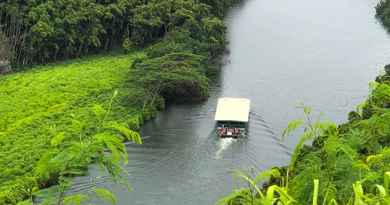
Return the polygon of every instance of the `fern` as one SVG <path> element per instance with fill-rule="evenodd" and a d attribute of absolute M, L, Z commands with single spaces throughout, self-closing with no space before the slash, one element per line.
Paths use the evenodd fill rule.
<path fill-rule="evenodd" d="M 95 188 L 95 192 L 98 196 L 100 198 L 113 205 L 117 204 L 117 200 L 114 194 L 108 190 L 107 189 L 99 188 Z"/>
<path fill-rule="evenodd" d="M 81 194 L 75 194 L 77 195 L 73 195 L 65 197 L 63 201 L 64 201 L 63 204 L 66 205 L 84 205 L 87 200 L 88 202 L 89 198 L 87 195 Z"/>

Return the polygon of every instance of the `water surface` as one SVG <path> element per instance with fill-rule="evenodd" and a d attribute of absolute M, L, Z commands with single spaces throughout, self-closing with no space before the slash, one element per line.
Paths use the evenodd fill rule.
<path fill-rule="evenodd" d="M 226 58 L 227 63 L 222 69 L 220 80 L 212 85 L 210 99 L 203 104 L 191 105 L 171 106 L 143 127 L 144 145 L 128 145 L 129 164 L 126 168 L 130 174 L 129 181 L 133 188 L 133 192 L 128 192 L 117 186 L 105 185 L 113 188 L 119 199 L 119 205 L 205 205 L 214 204 L 218 198 L 229 193 L 236 184 L 230 172 L 237 169 L 260 171 L 275 166 L 284 165 L 288 162 L 290 153 L 297 140 L 294 136 L 281 143 L 279 139 L 280 133 L 290 120 L 301 116 L 301 111 L 294 108 L 300 101 L 310 106 L 317 112 L 323 112 L 327 118 L 339 123 L 345 121 L 348 112 L 356 107 L 367 95 L 369 81 L 374 79 L 384 65 L 390 62 L 390 40 L 388 35 L 374 17 L 377 0 L 289 0 L 250 0 L 232 10 L 226 21 L 229 27 L 229 54 Z M 214 133 L 214 116 L 217 99 L 222 96 L 237 97 L 245 97 L 252 100 L 252 108 L 249 137 L 240 140 L 218 139 Z M 88 179 L 84 178 L 75 186 L 83 190 L 88 187 Z M 106 183 L 102 177 L 101 184 Z"/>

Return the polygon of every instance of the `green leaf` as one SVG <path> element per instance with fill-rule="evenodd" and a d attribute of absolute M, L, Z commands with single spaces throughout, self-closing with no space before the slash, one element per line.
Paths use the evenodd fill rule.
<path fill-rule="evenodd" d="M 17 205 L 33 205 L 32 200 L 27 200 L 17 203 Z"/>
<path fill-rule="evenodd" d="M 261 172 L 260 174 L 256 176 L 255 181 L 258 182 L 263 181 L 261 180 L 266 180 L 270 177 L 279 178 L 281 177 L 281 175 L 280 171 L 276 168 L 271 168 L 273 169 L 266 170 Z"/>
<path fill-rule="evenodd" d="M 95 115 L 99 118 L 100 118 L 106 114 L 106 110 L 99 104 L 95 104 L 94 106 L 93 104 L 92 110 Z"/>
<path fill-rule="evenodd" d="M 362 185 L 360 181 L 358 181 L 353 184 L 354 198 L 355 204 L 365 204 L 364 201 L 364 193 Z"/>
<path fill-rule="evenodd" d="M 289 166 L 290 170 L 293 170 L 297 160 L 302 148 L 307 140 L 309 140 L 313 138 L 314 137 L 314 133 L 313 132 L 309 130 L 309 131 L 304 132 L 300 139 L 299 140 L 297 144 L 291 157 L 290 164 Z"/>
<path fill-rule="evenodd" d="M 313 200 L 312 204 L 315 205 L 319 204 L 318 203 L 318 199 L 319 185 L 319 181 L 320 180 L 316 179 L 314 181 L 314 187 L 313 196 Z"/>
<path fill-rule="evenodd" d="M 264 195 L 261 190 L 258 186 L 255 180 L 251 178 L 244 173 L 240 171 L 236 171 L 235 174 L 236 177 L 238 177 L 242 179 L 246 182 L 251 185 L 260 197 L 260 198 L 264 198 Z"/>
<path fill-rule="evenodd" d="M 107 202 L 113 205 L 117 204 L 117 200 L 114 194 L 108 190 L 103 188 L 96 188 L 95 190 L 95 194 L 96 193 L 98 197 Z"/>
<path fill-rule="evenodd" d="M 110 133 L 99 133 L 94 136 L 94 138 L 97 142 L 102 144 L 107 148 L 109 149 L 111 156 L 112 163 L 119 163 L 122 158 L 123 160 L 126 165 L 128 156 L 126 148 L 123 142 L 122 143 L 122 139 Z"/>
<path fill-rule="evenodd" d="M 390 188 L 390 171 L 389 171 L 385 173 L 384 180 L 384 186 L 386 190 L 389 190 Z"/>
<path fill-rule="evenodd" d="M 65 197 L 63 203 L 64 201 L 64 205 L 83 205 L 84 203 L 85 202 L 89 200 L 89 197 L 87 195 L 83 194 L 75 194 L 77 195 L 73 195 Z"/>
<path fill-rule="evenodd" d="M 283 132 L 282 136 L 285 137 L 295 130 L 302 126 L 304 122 L 304 120 L 302 119 L 295 119 L 297 120 L 293 120 L 289 122 L 287 127 Z"/>
<path fill-rule="evenodd" d="M 61 144 L 66 137 L 64 132 L 60 132 L 62 133 L 59 133 L 55 136 L 52 138 L 50 142 L 51 146 L 55 147 Z"/>
<path fill-rule="evenodd" d="M 310 115 L 310 114 L 312 110 L 310 107 L 306 106 L 303 107 L 303 108 L 305 115 Z"/>
<path fill-rule="evenodd" d="M 377 88 L 379 84 L 378 82 L 374 81 L 370 81 L 369 84 L 369 88 L 371 92 Z"/>
<path fill-rule="evenodd" d="M 114 92 L 113 97 L 111 98 L 115 98 L 118 94 L 118 91 L 117 88 Z"/>
<path fill-rule="evenodd" d="M 110 128 L 115 130 L 119 132 L 126 137 L 127 140 L 132 141 L 138 144 L 142 144 L 142 140 L 141 136 L 138 132 L 134 131 L 123 125 L 115 122 L 111 122 L 106 126 L 104 127 L 109 128 Z"/>
<path fill-rule="evenodd" d="M 383 198 L 387 196 L 387 193 L 385 187 L 380 185 L 375 185 L 381 197 Z"/>
<path fill-rule="evenodd" d="M 304 113 L 306 116 L 310 115 L 312 110 L 311 107 L 307 106 L 302 102 L 300 102 L 297 106 L 297 108 L 299 108 L 303 109 Z"/>

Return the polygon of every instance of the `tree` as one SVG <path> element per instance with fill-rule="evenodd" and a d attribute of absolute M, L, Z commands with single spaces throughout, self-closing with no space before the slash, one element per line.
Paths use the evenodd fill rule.
<path fill-rule="evenodd" d="M 167 101 L 176 101 L 180 102 L 184 101 L 201 100 L 207 96 L 208 82 L 206 78 L 202 73 L 202 63 L 203 57 L 201 56 L 189 53 L 170 53 L 160 57 L 150 58 L 142 58 L 133 62 L 131 74 L 132 81 L 136 82 L 136 85 L 142 87 L 146 90 L 147 95 L 144 96 L 144 105 L 153 104 L 160 94 Z"/>
<path fill-rule="evenodd" d="M 9 42 L 8 38 L 0 31 L 0 74 L 2 74 L 6 73 L 10 71 L 9 62 L 11 55 L 11 51 Z"/>

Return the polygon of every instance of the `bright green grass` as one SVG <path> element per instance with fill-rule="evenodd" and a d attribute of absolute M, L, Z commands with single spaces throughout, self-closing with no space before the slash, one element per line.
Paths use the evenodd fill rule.
<path fill-rule="evenodd" d="M 111 118 L 116 121 L 138 126 L 138 120 L 141 116 L 137 104 L 137 97 L 142 91 L 134 88 L 128 80 L 128 75 L 132 59 L 143 53 L 133 53 L 128 55 L 97 56 L 68 61 L 63 63 L 37 67 L 27 72 L 17 73 L 6 76 L 0 77 L 0 199 L 2 193 L 23 191 L 17 183 L 22 183 L 20 179 L 29 177 L 34 179 L 33 170 L 37 161 L 50 147 L 50 139 L 60 133 L 76 137 L 80 134 L 80 129 L 88 133 L 95 125 L 94 115 L 91 108 L 95 105 L 107 106 L 115 90 L 120 92 L 113 105 Z"/>

